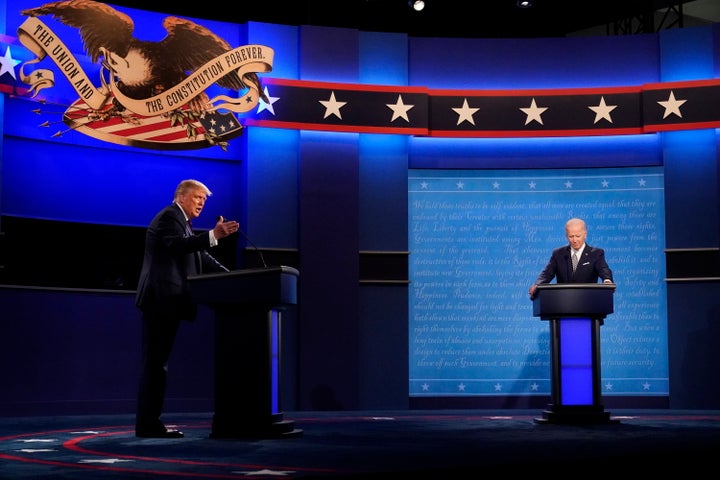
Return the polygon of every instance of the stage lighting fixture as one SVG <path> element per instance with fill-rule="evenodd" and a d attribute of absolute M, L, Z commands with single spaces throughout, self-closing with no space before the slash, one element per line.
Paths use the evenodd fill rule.
<path fill-rule="evenodd" d="M 407 3 L 416 11 L 421 11 L 423 10 L 425 6 L 425 2 L 422 0 L 411 0 Z"/>

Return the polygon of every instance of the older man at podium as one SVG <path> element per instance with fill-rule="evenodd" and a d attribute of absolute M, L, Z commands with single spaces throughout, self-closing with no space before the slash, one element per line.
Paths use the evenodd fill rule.
<path fill-rule="evenodd" d="M 591 246 L 586 243 L 587 233 L 586 223 L 582 219 L 572 218 L 565 223 L 565 234 L 569 244 L 553 250 L 550 259 L 529 290 L 530 300 L 535 298 L 537 285 L 550 283 L 553 279 L 557 279 L 557 283 L 596 283 L 600 280 L 604 283 L 614 283 L 612 272 L 605 259 L 605 254 L 603 249 Z"/>

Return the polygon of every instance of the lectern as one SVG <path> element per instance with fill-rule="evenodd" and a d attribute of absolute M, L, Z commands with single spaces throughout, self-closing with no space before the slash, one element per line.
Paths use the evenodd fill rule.
<path fill-rule="evenodd" d="M 533 315 L 549 322 L 550 328 L 551 367 L 551 404 L 543 413 L 543 418 L 535 419 L 539 423 L 594 423 L 618 423 L 604 409 L 601 398 L 600 329 L 607 315 L 613 313 L 614 284 L 548 284 L 538 285 L 533 304 Z"/>
<path fill-rule="evenodd" d="M 225 273 L 202 274 L 189 277 L 190 294 L 194 302 L 210 307 L 215 314 L 214 407 L 211 438 L 272 438 L 302 435 L 302 430 L 294 428 L 294 422 L 283 419 L 280 398 L 281 323 L 283 310 L 297 303 L 297 287 L 298 271 L 291 267 L 281 266 L 266 268 L 243 269 Z"/>

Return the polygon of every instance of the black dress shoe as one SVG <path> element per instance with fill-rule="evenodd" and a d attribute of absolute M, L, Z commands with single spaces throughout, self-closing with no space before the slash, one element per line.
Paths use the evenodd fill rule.
<path fill-rule="evenodd" d="M 136 437 L 145 438 L 183 438 L 184 434 L 180 431 L 174 430 L 167 430 L 163 431 L 148 432 L 140 431 L 136 431 Z"/>

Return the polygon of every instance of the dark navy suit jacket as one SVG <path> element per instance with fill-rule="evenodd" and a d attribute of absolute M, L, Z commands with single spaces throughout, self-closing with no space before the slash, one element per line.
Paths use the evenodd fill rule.
<path fill-rule="evenodd" d="M 559 283 L 596 283 L 599 281 L 609 280 L 614 282 L 612 272 L 605 259 L 604 250 L 586 244 L 580 259 L 575 273 L 572 272 L 571 253 L 571 249 L 569 245 L 555 249 L 552 253 L 549 261 L 537 278 L 534 284 L 545 284 L 550 283 L 554 278 Z"/>
<path fill-rule="evenodd" d="M 191 301 L 187 279 L 188 275 L 217 272 L 228 272 L 226 268 L 206 251 L 210 247 L 209 232 L 193 233 L 180 207 L 174 203 L 164 208 L 153 218 L 146 232 L 145 252 L 136 294 L 136 306 L 143 310 L 151 307 L 175 314 L 182 319 L 194 319 L 198 309 Z"/>

